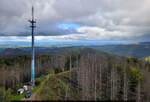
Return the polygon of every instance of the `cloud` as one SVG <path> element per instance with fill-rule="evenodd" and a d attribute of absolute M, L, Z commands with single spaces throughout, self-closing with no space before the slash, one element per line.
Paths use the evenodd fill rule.
<path fill-rule="evenodd" d="M 69 39 L 82 39 L 115 40 L 136 40 L 134 39 L 145 41 L 149 35 L 150 29 L 150 5 L 149 7 L 150 1 L 148 0 L 12 0 L 0 0 L 0 36 L 29 36 L 30 32 L 29 23 L 26 21 L 31 18 L 31 6 L 34 5 L 35 9 L 35 16 L 37 20 L 37 24 L 36 33 L 37 36 L 60 36 Z M 80 25 L 80 27 L 74 27 L 67 29 L 63 28 L 57 25 L 60 24 L 72 25 L 70 24 Z"/>

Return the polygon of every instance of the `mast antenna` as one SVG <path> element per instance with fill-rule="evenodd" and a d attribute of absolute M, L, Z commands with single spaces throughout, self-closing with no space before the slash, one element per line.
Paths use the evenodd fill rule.
<path fill-rule="evenodd" d="M 31 24 L 30 28 L 31 27 L 32 41 L 32 53 L 31 66 L 31 82 L 32 86 L 35 86 L 35 79 L 34 81 L 35 75 L 35 71 L 34 73 L 35 69 L 34 66 L 35 68 L 34 62 L 35 64 L 34 60 L 35 56 L 34 58 L 34 30 L 36 26 L 35 27 L 36 21 L 34 18 L 34 8 L 32 5 L 32 19 L 30 20 L 28 20 Z"/>

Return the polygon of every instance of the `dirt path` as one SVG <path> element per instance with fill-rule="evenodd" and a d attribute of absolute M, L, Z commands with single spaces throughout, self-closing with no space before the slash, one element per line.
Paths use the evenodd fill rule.
<path fill-rule="evenodd" d="M 25 97 L 21 100 L 24 101 L 28 101 L 28 100 L 32 101 L 36 100 L 35 97 L 37 93 L 36 91 L 35 93 L 31 94 L 31 97 L 29 98 L 25 98 Z"/>
<path fill-rule="evenodd" d="M 38 92 L 38 89 L 37 91 L 32 94 L 31 92 L 31 97 L 29 98 L 25 98 L 25 97 L 20 100 L 25 101 L 32 101 L 37 100 L 35 97 Z M 45 80 L 44 81 L 44 82 L 48 80 L 50 76 L 51 77 L 54 76 L 58 76 L 65 73 L 70 72 L 68 71 L 64 71 L 66 72 L 62 72 L 57 74 L 51 75 L 47 75 Z"/>

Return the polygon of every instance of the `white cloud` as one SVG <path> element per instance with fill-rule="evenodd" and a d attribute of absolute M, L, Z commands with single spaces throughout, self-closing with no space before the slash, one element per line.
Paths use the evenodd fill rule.
<path fill-rule="evenodd" d="M 132 40 L 148 40 L 150 29 L 150 0 L 13 0 L 13 2 L 10 0 L 1 0 L 0 3 L 0 35 L 11 35 L 9 36 L 25 35 L 29 36 L 30 34 L 29 24 L 27 20 L 32 17 L 30 16 L 31 12 L 31 5 L 33 4 L 35 8 L 35 15 L 37 19 L 37 30 L 36 28 L 37 35 L 43 36 L 45 35 L 54 37 L 48 37 L 49 39 L 53 38 L 60 39 L 88 39 L 111 40 L 119 40 L 123 39 Z M 81 28 L 73 29 L 61 29 L 57 27 L 57 23 L 74 23 L 82 26 Z M 43 37 L 38 37 L 37 40 L 46 39 Z"/>

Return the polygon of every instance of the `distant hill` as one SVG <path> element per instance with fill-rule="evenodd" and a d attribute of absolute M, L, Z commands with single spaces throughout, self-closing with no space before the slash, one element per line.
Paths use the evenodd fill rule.
<path fill-rule="evenodd" d="M 127 56 L 139 58 L 143 58 L 147 56 L 150 56 L 150 45 L 142 45 L 136 44 L 138 45 L 110 45 L 96 46 L 91 46 L 89 47 L 93 48 L 105 51 L 106 52 L 117 54 L 121 56 Z"/>
<path fill-rule="evenodd" d="M 83 49 L 84 48 L 92 48 L 102 51 L 113 54 L 116 54 L 120 56 L 128 56 L 138 58 L 144 58 L 148 56 L 150 56 L 150 45 L 142 44 L 144 45 L 140 44 L 131 44 L 133 45 L 129 44 L 131 45 L 105 45 L 89 46 L 80 46 L 64 47 L 35 47 L 35 51 L 36 55 L 50 55 L 57 54 L 57 53 L 66 55 L 73 52 L 77 53 Z M 0 48 L 0 56 L 7 56 L 24 55 L 30 55 L 31 53 L 31 47 L 20 47 L 16 48 Z"/>
<path fill-rule="evenodd" d="M 150 42 L 139 42 L 139 44 L 150 45 Z"/>
<path fill-rule="evenodd" d="M 87 52 L 92 53 L 97 53 L 95 52 L 100 53 L 104 55 L 105 55 L 107 54 L 103 51 L 98 50 L 89 48 L 87 47 L 71 47 L 55 48 L 39 47 L 35 47 L 35 54 L 38 55 L 52 55 L 50 56 L 57 55 L 63 55 L 68 56 L 72 54 L 87 53 Z M 31 49 L 30 47 L 27 47 L 23 48 L 7 48 L 0 51 L 0 56 L 9 56 L 24 55 L 30 55 L 31 53 Z"/>

